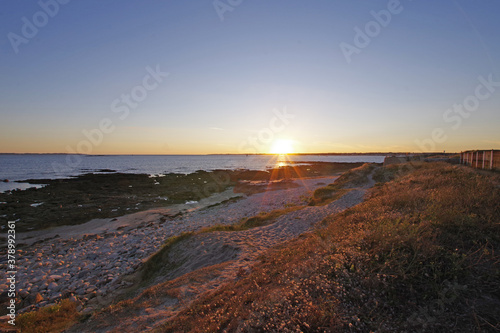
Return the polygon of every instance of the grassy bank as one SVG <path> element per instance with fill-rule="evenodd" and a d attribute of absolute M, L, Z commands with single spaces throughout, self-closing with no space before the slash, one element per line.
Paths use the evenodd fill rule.
<path fill-rule="evenodd" d="M 308 204 L 309 206 L 324 205 L 338 199 L 349 191 L 349 188 L 356 187 L 365 184 L 369 181 L 369 176 L 376 167 L 377 166 L 373 164 L 366 163 L 358 167 L 350 170 L 344 173 L 333 183 L 315 190 Z"/>
<path fill-rule="evenodd" d="M 304 206 L 296 206 L 267 212 L 263 212 L 255 216 L 243 219 L 238 223 L 230 225 L 217 225 L 210 227 L 204 228 L 196 232 L 186 232 L 168 239 L 159 251 L 146 260 L 140 271 L 143 284 L 149 282 L 153 277 L 161 275 L 168 271 L 176 268 L 176 265 L 171 263 L 169 260 L 171 250 L 174 245 L 189 238 L 199 234 L 220 231 L 241 231 L 266 225 L 271 224 L 279 217 L 285 214 L 304 208 Z"/>
<path fill-rule="evenodd" d="M 376 331 L 440 332 L 493 331 L 500 329 L 500 270 L 498 253 L 500 249 L 500 177 L 496 174 L 480 174 L 472 169 L 440 163 L 411 164 L 388 167 L 378 172 L 375 178 L 382 182 L 374 188 L 365 202 L 338 215 L 327 218 L 323 226 L 314 233 L 290 242 L 269 252 L 250 274 L 208 296 L 198 300 L 174 319 L 159 328 L 157 332 L 242 330 L 253 331 L 357 331 L 361 332 Z"/>

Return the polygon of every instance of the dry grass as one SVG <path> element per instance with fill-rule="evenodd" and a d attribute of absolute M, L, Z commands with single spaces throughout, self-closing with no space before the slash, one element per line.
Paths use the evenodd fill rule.
<path fill-rule="evenodd" d="M 314 192 L 308 203 L 309 206 L 315 206 L 324 205 L 336 200 L 337 200 L 348 192 L 350 188 L 359 186 L 365 184 L 369 181 L 368 176 L 376 167 L 376 165 L 366 163 L 361 166 L 350 170 L 344 173 L 331 184 L 317 189 Z"/>
<path fill-rule="evenodd" d="M 279 217 L 281 216 L 304 208 L 306 206 L 290 206 L 285 208 L 281 209 L 274 210 L 269 212 L 261 212 L 257 215 L 252 217 L 242 219 L 239 223 L 234 224 L 230 225 L 217 225 L 201 229 L 198 233 L 205 233 L 217 231 L 241 231 L 250 229 L 271 224 Z"/>
<path fill-rule="evenodd" d="M 192 232 L 185 232 L 179 235 L 171 237 L 165 241 L 161 249 L 154 254 L 145 261 L 141 269 L 141 277 L 144 282 L 149 281 L 160 274 L 168 270 L 175 268 L 168 260 L 169 253 L 172 247 L 173 246 L 178 243 L 193 236 L 195 234 Z"/>
<path fill-rule="evenodd" d="M 326 276 L 318 276 L 312 273 L 318 270 L 319 263 L 314 260 L 323 249 L 317 249 L 318 237 L 303 237 L 293 243 L 293 247 L 283 246 L 270 252 L 251 274 L 244 276 L 237 282 L 197 301 L 174 319 L 156 330 L 158 332 L 203 332 L 234 331 L 238 328 L 244 331 L 278 331 L 285 332 L 287 328 L 299 328 L 305 331 L 314 330 L 314 327 L 308 327 L 311 316 L 315 317 L 317 322 L 323 327 L 327 327 L 336 321 L 335 302 L 323 297 L 328 295 L 330 286 L 323 283 Z"/>
<path fill-rule="evenodd" d="M 231 225 L 218 225 L 202 229 L 196 232 L 187 232 L 167 239 L 162 248 L 153 255 L 146 261 L 141 269 L 141 278 L 144 282 L 140 285 L 144 287 L 146 282 L 150 281 L 155 277 L 167 271 L 175 268 L 175 265 L 171 264 L 168 260 L 169 253 L 172 247 L 176 244 L 197 234 L 206 233 L 217 231 L 240 231 L 270 224 L 274 222 L 279 217 L 285 214 L 304 208 L 304 206 L 295 206 L 276 210 L 268 212 L 262 212 L 255 216 L 243 219 L 241 222 Z"/>
<path fill-rule="evenodd" d="M 19 332 L 28 333 L 60 332 L 74 324 L 78 320 L 79 316 L 78 312 L 76 310 L 76 303 L 70 301 L 66 299 L 60 302 L 59 304 L 42 308 L 36 311 L 20 315 L 16 320 L 16 326 L 19 330 Z"/>
<path fill-rule="evenodd" d="M 435 332 L 494 331 L 500 329 L 500 274 L 498 253 L 500 246 L 500 192 L 497 174 L 482 175 L 471 169 L 440 163 L 421 163 L 412 165 L 390 167 L 384 171 L 393 181 L 377 186 L 365 202 L 336 216 L 328 217 L 326 225 L 313 234 L 301 237 L 269 252 L 250 274 L 243 276 L 240 280 L 196 301 L 175 318 L 159 328 L 157 332 L 220 332 L 224 331 L 337 332 L 401 331 L 414 332 Z"/>

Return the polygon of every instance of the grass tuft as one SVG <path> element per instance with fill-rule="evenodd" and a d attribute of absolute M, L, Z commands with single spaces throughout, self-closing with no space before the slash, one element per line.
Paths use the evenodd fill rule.
<path fill-rule="evenodd" d="M 289 206 L 289 207 L 281 209 L 274 210 L 269 212 L 262 212 L 255 216 L 243 219 L 238 223 L 231 225 L 217 225 L 205 228 L 203 228 L 199 233 L 205 233 L 217 231 L 241 231 L 250 229 L 271 224 L 279 217 L 281 216 L 304 208 L 306 206 Z"/>
<path fill-rule="evenodd" d="M 366 163 L 361 166 L 350 170 L 344 173 L 333 183 L 315 190 L 308 204 L 310 206 L 324 205 L 336 200 L 337 200 L 348 192 L 350 188 L 356 187 L 365 184 L 369 181 L 368 175 L 377 167 L 373 164 Z"/>
<path fill-rule="evenodd" d="M 61 332 L 77 322 L 80 316 L 76 309 L 77 305 L 66 298 L 58 304 L 44 307 L 36 311 L 31 312 L 19 315 L 16 321 L 16 325 L 20 332 L 27 333 Z"/>
<path fill-rule="evenodd" d="M 145 261 L 143 266 L 141 270 L 143 275 L 141 277 L 143 281 L 147 281 L 159 275 L 166 270 L 174 268 L 168 259 L 169 253 L 172 247 L 173 246 L 178 243 L 193 236 L 195 234 L 192 232 L 185 232 L 179 235 L 171 237 L 164 242 L 162 248 Z"/>

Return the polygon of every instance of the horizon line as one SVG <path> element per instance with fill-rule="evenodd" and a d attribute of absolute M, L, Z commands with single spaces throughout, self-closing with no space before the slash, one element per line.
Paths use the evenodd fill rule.
<path fill-rule="evenodd" d="M 71 153 L 48 153 L 26 152 L 21 153 L 5 152 L 0 152 L 0 155 L 68 155 L 91 156 L 199 156 L 222 155 L 244 155 L 248 156 L 253 155 L 374 155 L 403 154 L 457 154 L 461 152 L 442 152 L 444 151 L 427 152 L 385 151 L 387 152 L 379 151 L 381 152 L 325 152 L 303 153 L 274 154 L 272 153 L 198 153 L 188 154 L 190 153 L 182 154 L 153 154 L 131 153 L 115 153 L 93 154 Z M 486 151 L 491 149 L 482 149 Z"/>

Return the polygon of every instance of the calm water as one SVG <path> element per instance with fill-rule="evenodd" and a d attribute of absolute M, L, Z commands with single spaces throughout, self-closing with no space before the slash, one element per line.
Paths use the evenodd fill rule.
<path fill-rule="evenodd" d="M 15 188 L 27 188 L 27 184 L 15 183 L 19 181 L 29 179 L 46 179 L 65 178 L 91 172 L 98 172 L 105 169 L 126 173 L 139 173 L 156 174 L 173 172 L 178 173 L 190 173 L 198 170 L 231 169 L 240 169 L 263 170 L 271 168 L 280 162 L 286 162 L 285 158 L 297 162 L 311 162 L 315 161 L 330 162 L 372 162 L 379 163 L 383 162 L 384 156 L 360 156 L 356 155 L 324 156 L 316 155 L 279 157 L 266 155 L 173 155 L 151 156 L 140 155 L 102 156 L 66 155 L 0 155 L 0 180 L 9 179 L 8 183 L 0 182 L 0 192 Z"/>

